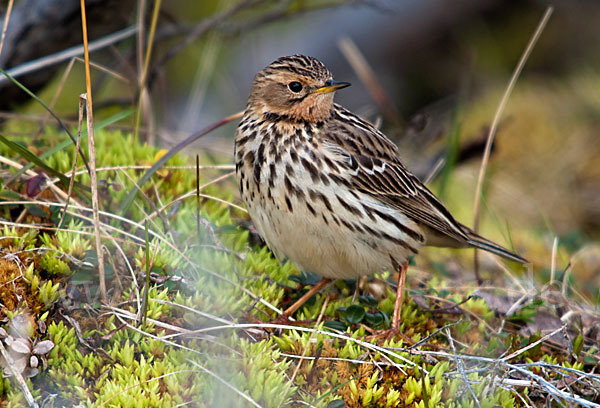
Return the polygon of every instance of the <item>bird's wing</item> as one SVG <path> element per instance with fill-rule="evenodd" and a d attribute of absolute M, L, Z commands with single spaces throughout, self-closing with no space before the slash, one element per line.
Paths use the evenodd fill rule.
<path fill-rule="evenodd" d="M 393 207 L 397 208 L 410 218 L 462 243 L 469 243 L 468 230 L 458 223 L 440 201 L 411 173 L 401 163 L 396 145 L 370 124 L 338 105 L 335 105 L 334 112 L 324 131 L 323 143 L 335 152 L 342 158 L 350 176 L 349 180 L 353 187 L 362 192 L 378 199 Z"/>

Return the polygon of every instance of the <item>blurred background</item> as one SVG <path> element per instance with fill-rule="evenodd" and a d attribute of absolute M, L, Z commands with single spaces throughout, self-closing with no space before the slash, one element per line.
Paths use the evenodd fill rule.
<path fill-rule="evenodd" d="M 95 120 L 137 105 L 143 82 L 141 139 L 168 148 L 202 128 L 244 108 L 254 74 L 279 56 L 300 53 L 320 58 L 339 79 L 354 84 L 337 95 L 338 102 L 374 123 L 399 144 L 404 162 L 423 179 L 432 179 L 430 185 L 466 225 L 473 225 L 473 199 L 482 154 L 489 127 L 511 74 L 548 5 L 555 9 L 517 83 L 500 122 L 490 164 L 482 209 L 482 230 L 488 236 L 514 248 L 540 264 L 549 265 L 552 245 L 556 237 L 559 243 L 558 268 L 569 265 L 584 289 L 587 281 L 597 288 L 600 274 L 600 10 L 600 2 L 592 0 L 523 1 L 513 2 L 486 0 L 281 0 L 230 0 L 193 2 L 178 0 L 162 2 L 152 46 L 152 57 L 144 76 L 144 58 L 154 3 L 128 0 L 87 0 L 90 41 L 109 39 L 92 55 Z M 77 119 L 78 94 L 85 92 L 83 63 L 56 54 L 81 43 L 81 25 L 78 0 L 22 0 L 14 2 L 0 57 L 0 67 L 7 69 L 66 120 Z M 4 78 L 0 82 L 0 108 L 4 135 L 16 137 L 24 134 L 23 119 L 34 129 L 39 129 L 44 109 Z M 186 152 L 206 151 L 219 162 L 230 163 L 236 123 L 227 124 L 194 143 Z M 132 116 L 115 126 L 132 130 L 135 120 Z M 23 75 L 30 61 L 51 55 Z M 7 14 L 8 2 L 0 12 Z"/>

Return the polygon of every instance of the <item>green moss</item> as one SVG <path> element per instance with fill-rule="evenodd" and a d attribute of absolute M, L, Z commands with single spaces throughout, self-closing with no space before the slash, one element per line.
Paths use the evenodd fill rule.
<path fill-rule="evenodd" d="M 480 298 L 467 299 L 473 289 L 456 289 L 456 283 L 437 275 L 410 289 L 421 301 L 405 296 L 400 329 L 407 338 L 385 341 L 367 337 L 387 325 L 394 308 L 395 292 L 386 288 L 378 299 L 359 298 L 353 310 L 361 310 L 354 318 L 345 313 L 353 303 L 353 282 L 342 282 L 319 294 L 293 317 L 314 326 L 326 299 L 328 303 L 319 330 L 338 323 L 347 338 L 335 338 L 325 333 L 288 330 L 266 334 L 259 330 L 215 329 L 225 321 L 269 321 L 276 316 L 268 304 L 284 310 L 308 285 L 298 284 L 298 270 L 290 263 L 279 263 L 265 246 L 250 247 L 250 233 L 238 224 L 248 216 L 216 200 L 204 199 L 198 210 L 193 196 L 166 207 L 158 218 L 154 210 L 195 189 L 195 178 L 191 170 L 162 170 L 142 188 L 154 206 L 140 196 L 123 219 L 110 216 L 142 173 L 139 169 L 100 170 L 102 220 L 119 241 L 104 240 L 112 303 L 125 313 L 85 306 L 67 311 L 81 327 L 80 335 L 53 307 L 65 295 L 70 275 L 74 275 L 72 286 L 84 281 L 93 301 L 96 289 L 95 250 L 89 236 L 76 232 L 91 232 L 89 222 L 68 215 L 62 231 L 40 233 L 5 227 L 1 245 L 7 255 L 30 249 L 21 261 L 25 267 L 11 269 L 8 281 L 22 279 L 40 305 L 34 314 L 48 323 L 47 335 L 56 345 L 47 357 L 49 366 L 29 382 L 36 395 L 56 394 L 55 406 L 82 404 L 89 407 L 173 407 L 192 403 L 199 407 L 248 405 L 241 393 L 265 407 L 291 406 L 297 399 L 321 408 L 339 399 L 348 407 L 473 407 L 475 402 L 453 358 L 425 357 L 409 349 L 411 342 L 426 341 L 415 349 L 421 351 L 451 350 L 445 330 L 437 330 L 448 325 L 458 353 L 497 357 L 535 342 L 540 336 L 498 338 L 488 327 L 499 327 L 500 317 Z M 131 136 L 118 132 L 97 132 L 98 167 L 153 163 L 160 154 L 157 148 L 133 143 Z M 469 371 L 466 375 L 482 407 L 512 407 L 520 404 L 511 392 L 492 382 L 492 365 L 485 372 Z M 593 364 L 580 357 L 576 359 L 536 347 L 519 356 L 519 362 L 545 361 L 563 368 L 589 369 Z M 146 272 L 146 250 L 151 254 L 153 279 L 149 292 L 148 319 L 143 334 L 132 316 L 139 315 L 138 302 L 143 284 L 138 278 Z M 227 182 L 204 189 L 203 193 L 229 201 L 235 200 L 235 184 Z M 11 400 L 8 406 L 18 406 L 25 401 L 9 379 L 0 380 L 0 396 Z M 71 148 L 55 153 L 47 162 L 61 171 L 70 171 L 73 152 Z M 582 339 L 572 345 L 577 356 L 596 351 Z M 350 339 L 376 343 L 389 348 L 392 352 L 371 349 Z M 145 219 L 153 233 L 147 250 L 142 239 Z M 211 231 L 201 227 L 198 235 L 196 214 L 209 221 Z M 54 208 L 44 221 L 57 223 L 61 213 Z M 523 311 L 523 318 L 533 318 L 541 304 Z M 168 163 L 178 165 L 189 164 L 189 160 L 178 155 Z M 137 281 L 137 286 L 118 249 L 122 249 Z M 215 173 L 201 174 L 200 184 L 210 181 Z M 452 314 L 447 310 L 449 302 L 461 304 Z M 88 175 L 78 176 L 78 182 L 89 183 Z M 382 281 L 389 279 L 389 272 L 377 277 Z M 17 309 L 6 314 L 14 318 Z M 3 189 L 0 198 L 11 192 Z"/>
<path fill-rule="evenodd" d="M 69 254 L 77 258 L 82 258 L 88 250 L 93 249 L 89 238 L 81 234 L 75 233 L 72 231 L 81 231 L 83 228 L 83 223 L 71 220 L 66 226 L 66 230 L 60 230 L 53 233 L 42 233 L 40 239 L 44 247 L 50 248 L 63 253 Z"/>
<path fill-rule="evenodd" d="M 63 276 L 70 275 L 71 271 L 68 264 L 61 259 L 54 253 L 47 253 L 42 256 L 40 260 L 40 267 L 45 271 L 51 276 L 54 275 Z"/>

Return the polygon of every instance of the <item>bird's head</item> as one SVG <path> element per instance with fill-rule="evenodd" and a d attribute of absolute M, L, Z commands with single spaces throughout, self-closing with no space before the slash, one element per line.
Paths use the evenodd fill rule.
<path fill-rule="evenodd" d="M 333 81 L 333 76 L 322 62 L 314 58 L 301 55 L 296 55 L 279 58 L 265 68 L 255 76 L 249 99 L 249 108 L 254 110 L 258 113 L 273 113 L 279 115 L 285 115 L 295 120 L 314 122 L 322 121 L 328 118 L 332 113 L 334 92 L 350 85 L 349 83 Z"/>

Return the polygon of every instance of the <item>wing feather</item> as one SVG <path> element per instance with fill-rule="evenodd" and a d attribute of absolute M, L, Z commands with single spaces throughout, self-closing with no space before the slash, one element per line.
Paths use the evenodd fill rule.
<path fill-rule="evenodd" d="M 468 243 L 469 239 L 465 231 L 440 201 L 411 173 L 401 163 L 396 145 L 370 124 L 338 105 L 335 105 L 334 113 L 323 132 L 325 145 L 333 148 L 351 174 L 350 181 L 353 187 L 362 192 L 377 198 L 383 202 L 398 209 L 415 221 L 423 224 L 462 243 Z"/>

